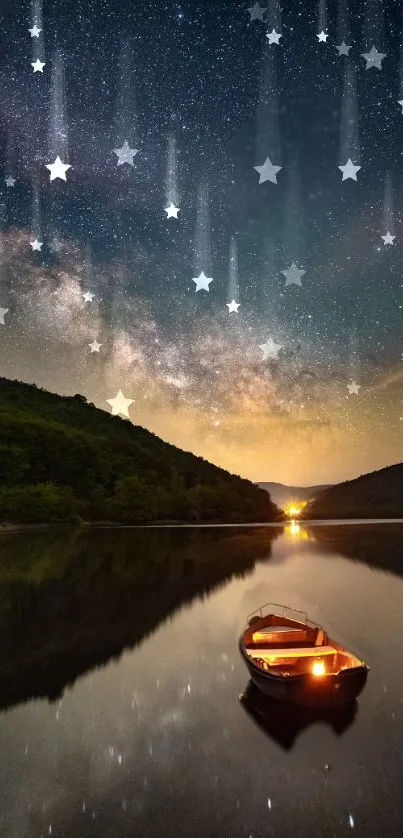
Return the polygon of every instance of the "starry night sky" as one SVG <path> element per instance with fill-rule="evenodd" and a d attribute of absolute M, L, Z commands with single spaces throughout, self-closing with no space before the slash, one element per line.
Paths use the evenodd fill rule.
<path fill-rule="evenodd" d="M 403 266 L 403 105 L 402 14 L 393 0 L 358 2 L 327 2 L 271 2 L 262 20 L 252 19 L 246 2 L 119 3 L 115 0 L 18 3 L 3 0 L 0 23 L 0 308 L 9 309 L 0 328 L 0 375 L 27 381 L 62 394 L 81 393 L 104 410 L 119 389 L 131 400 L 130 419 L 171 442 L 251 479 L 307 485 L 346 479 L 403 460 L 402 270 Z M 340 150 L 346 61 L 356 70 L 359 152 L 357 181 L 342 181 Z M 166 218 L 168 138 L 176 138 L 179 218 Z M 53 122 L 55 102 L 63 110 L 65 179 L 50 180 L 46 165 L 55 162 Z M 200 184 L 207 184 L 211 248 L 195 255 Z M 276 181 L 260 183 L 254 167 L 267 157 L 281 168 Z M 65 83 L 62 104 L 51 80 L 56 51 L 63 59 Z M 394 245 L 384 245 L 386 174 L 394 197 L 387 216 Z M 137 151 L 133 166 L 118 164 L 115 152 L 126 140 Z M 301 285 L 286 285 L 283 273 L 294 261 L 304 273 Z M 230 238 L 237 253 L 237 290 L 230 295 Z M 381 69 L 366 67 L 365 53 L 374 45 L 384 55 Z M 263 360 L 261 346 L 271 339 L 281 347 L 276 357 Z M 350 57 L 339 56 L 336 47 L 347 24 Z M 204 258 L 210 291 L 194 289 Z M 43 13 L 41 39 L 29 35 L 38 8 Z M 34 48 L 42 49 L 43 73 L 32 71 Z M 269 44 L 266 34 L 274 28 L 282 34 L 279 45 Z M 29 246 L 35 235 L 44 243 L 39 253 Z M 238 313 L 227 310 L 233 296 L 240 305 Z M 36 188 L 40 200 L 34 215 L 32 198 Z M 89 289 L 95 298 L 89 303 L 81 296 Z M 326 43 L 317 39 L 322 27 L 328 35 Z M 88 347 L 95 340 L 102 344 L 98 353 Z M 60 243 L 59 253 L 50 247 L 55 236 Z M 358 392 L 349 393 L 349 383 L 359 384 Z"/>

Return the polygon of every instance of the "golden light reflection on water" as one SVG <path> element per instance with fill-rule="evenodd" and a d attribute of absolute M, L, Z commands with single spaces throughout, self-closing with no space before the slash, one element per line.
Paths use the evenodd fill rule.
<path fill-rule="evenodd" d="M 308 541 L 312 540 L 312 537 L 304 527 L 295 521 L 293 519 L 291 522 L 285 525 L 284 532 L 285 536 L 292 541 Z"/>

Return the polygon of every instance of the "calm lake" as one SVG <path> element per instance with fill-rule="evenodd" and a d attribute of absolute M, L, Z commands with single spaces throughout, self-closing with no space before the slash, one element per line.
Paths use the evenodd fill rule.
<path fill-rule="evenodd" d="M 403 810 L 403 523 L 234 527 L 138 528 L 26 532 L 0 536 L 0 838 L 78 838 L 124 836 L 227 838 L 377 836 L 392 838 L 402 834 Z M 248 674 L 238 652 L 238 638 L 249 612 L 270 601 L 301 609 L 370 665 L 369 680 L 355 707 L 333 719 L 290 714 L 263 702 L 248 686 Z"/>

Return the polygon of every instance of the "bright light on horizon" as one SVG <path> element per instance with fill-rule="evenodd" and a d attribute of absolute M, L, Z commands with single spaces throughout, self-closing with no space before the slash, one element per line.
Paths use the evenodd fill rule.
<path fill-rule="evenodd" d="M 299 516 L 306 505 L 306 502 L 291 501 L 286 503 L 284 507 L 284 511 L 286 515 L 290 518 L 295 518 Z"/>

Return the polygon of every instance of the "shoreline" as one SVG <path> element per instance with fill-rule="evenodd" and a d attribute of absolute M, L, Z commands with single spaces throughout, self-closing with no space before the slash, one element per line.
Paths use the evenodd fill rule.
<path fill-rule="evenodd" d="M 50 529 L 94 529 L 99 528 L 112 529 L 181 528 L 241 528 L 284 527 L 291 524 L 290 520 L 283 521 L 263 522 L 210 522 L 190 523 L 186 521 L 158 521 L 147 524 L 125 524 L 107 521 L 67 523 L 63 522 L 35 523 L 0 523 L 0 534 L 10 534 L 19 532 L 38 531 Z M 292 522 L 305 526 L 322 526 L 376 524 L 403 524 L 403 518 L 363 518 L 361 519 L 314 519 L 296 520 Z"/>

